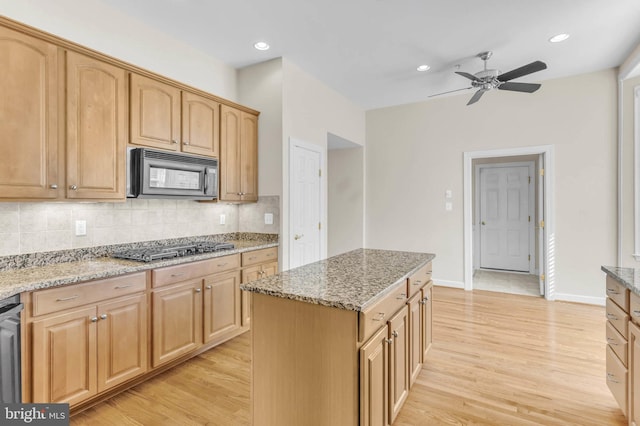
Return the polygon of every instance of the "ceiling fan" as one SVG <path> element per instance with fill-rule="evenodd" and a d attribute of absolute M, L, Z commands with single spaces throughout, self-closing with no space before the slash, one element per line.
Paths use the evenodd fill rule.
<path fill-rule="evenodd" d="M 492 55 L 491 51 L 478 53 L 477 57 L 484 61 L 484 70 L 474 74 L 458 71 L 454 72 L 471 80 L 471 86 L 469 87 L 431 95 L 429 97 L 437 96 L 458 91 L 476 88 L 478 89 L 466 105 L 470 105 L 476 103 L 482 96 L 486 92 L 495 89 L 512 91 L 529 93 L 533 93 L 541 87 L 541 84 L 511 82 L 511 80 L 530 74 L 546 69 L 547 65 L 544 62 L 536 61 L 505 73 L 501 74 L 495 69 L 487 69 L 487 62 Z"/>

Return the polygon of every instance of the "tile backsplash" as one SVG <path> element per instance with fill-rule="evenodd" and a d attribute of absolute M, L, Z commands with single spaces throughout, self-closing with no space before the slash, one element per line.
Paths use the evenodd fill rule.
<path fill-rule="evenodd" d="M 260 197 L 259 202 L 244 205 L 175 200 L 152 200 L 130 199 L 123 203 L 0 203 L 0 256 L 135 242 L 171 238 L 238 232 L 279 233 L 279 196 Z M 75 236 L 76 221 L 86 221 L 86 236 Z M 267 212 L 274 214 L 274 225 L 266 225 L 258 220 Z M 220 224 L 220 215 L 225 215 L 225 225 Z"/>

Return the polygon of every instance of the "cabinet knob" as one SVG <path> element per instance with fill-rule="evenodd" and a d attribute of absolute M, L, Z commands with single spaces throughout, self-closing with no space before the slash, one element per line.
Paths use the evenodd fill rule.
<path fill-rule="evenodd" d="M 392 331 L 392 336 L 396 338 L 398 337 L 398 332 L 395 330 Z"/>
<path fill-rule="evenodd" d="M 178 144 L 178 141 L 174 139 L 173 141 L 172 139 L 172 143 L 174 144 Z"/>
<path fill-rule="evenodd" d="M 50 187 L 50 189 L 58 189 L 58 185 L 56 184 L 51 184 Z"/>
<path fill-rule="evenodd" d="M 201 291 L 201 289 L 200 288 L 196 288 L 195 291 L 196 293 L 200 293 Z"/>
<path fill-rule="evenodd" d="M 609 337 L 606 339 L 608 344 L 615 346 L 618 346 L 618 343 L 616 343 L 615 339 L 613 339 Z"/>
<path fill-rule="evenodd" d="M 69 189 L 73 190 L 77 190 L 77 185 L 71 185 L 70 184 Z"/>
<path fill-rule="evenodd" d="M 619 383 L 619 381 L 617 380 L 615 380 L 615 375 L 611 373 L 607 373 L 607 380 L 614 383 Z"/>
<path fill-rule="evenodd" d="M 385 313 L 383 312 L 379 312 L 381 313 L 378 313 L 377 317 L 372 318 L 373 321 L 382 321 L 385 317 Z"/>
<path fill-rule="evenodd" d="M 404 293 L 402 293 L 395 299 L 400 300 L 401 300 L 406 298 L 406 294 Z"/>
<path fill-rule="evenodd" d="M 103 320 L 107 319 L 108 315 L 107 317 L 107 314 L 103 314 L 99 317 Z"/>
<path fill-rule="evenodd" d="M 389 345 L 393 343 L 393 339 L 386 339 L 385 337 L 384 341 L 388 344 L 389 344 Z"/>
<path fill-rule="evenodd" d="M 211 285 L 207 285 L 206 288 L 207 290 L 211 290 L 212 288 L 212 286 Z"/>
<path fill-rule="evenodd" d="M 98 321 L 98 318 L 97 317 L 93 317 L 89 319 L 91 320 L 90 321 L 94 323 Z"/>
<path fill-rule="evenodd" d="M 638 310 L 633 310 L 632 312 L 633 316 L 640 316 L 640 311 Z"/>
<path fill-rule="evenodd" d="M 189 145 L 189 142 L 187 141 L 183 141 L 183 145 Z"/>
<path fill-rule="evenodd" d="M 611 313 L 607 313 L 606 316 L 609 320 L 614 320 L 612 321 L 618 320 L 617 316 Z"/>

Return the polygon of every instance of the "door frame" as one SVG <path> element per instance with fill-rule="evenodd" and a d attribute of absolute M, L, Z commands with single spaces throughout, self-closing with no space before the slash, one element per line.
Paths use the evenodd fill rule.
<path fill-rule="evenodd" d="M 463 174 L 464 240 L 464 290 L 473 290 L 473 243 L 474 239 L 473 232 L 473 169 L 472 160 L 478 158 L 504 157 L 526 155 L 542 155 L 541 163 L 545 166 L 543 178 L 544 182 L 543 195 L 544 200 L 543 217 L 538 219 L 545 221 L 543 236 L 540 242 L 544 255 L 540 262 L 540 274 L 545 274 L 544 287 L 544 297 L 548 300 L 555 300 L 555 200 L 554 171 L 554 145 L 549 145 L 464 152 Z"/>
<path fill-rule="evenodd" d="M 321 173 L 319 199 L 319 217 L 322 225 L 321 226 L 319 244 L 319 255 L 320 259 L 326 258 L 327 236 L 327 206 L 326 181 L 327 177 L 326 168 L 326 150 L 320 145 L 289 137 L 289 150 L 288 203 L 288 233 L 287 244 L 289 248 L 288 252 L 287 265 L 291 264 L 293 253 L 291 249 L 293 245 L 295 233 L 293 229 L 293 208 L 294 204 L 293 199 L 293 189 L 294 163 L 292 160 L 294 157 L 294 152 L 298 149 L 306 149 L 318 153 L 319 157 Z"/>
<path fill-rule="evenodd" d="M 474 211 L 477 221 L 480 216 L 480 173 L 481 169 L 512 167 L 528 167 L 534 190 L 532 191 L 530 185 L 528 193 L 529 216 L 535 219 L 528 225 L 529 241 L 529 251 L 530 255 L 528 273 L 531 274 L 536 274 L 536 262 L 537 254 L 535 248 L 535 229 L 536 207 L 535 203 L 538 184 L 535 173 L 535 161 L 522 161 L 520 162 L 490 163 L 477 164 L 474 168 L 475 181 L 474 196 Z M 481 253 L 480 248 L 480 227 L 474 227 L 474 241 L 476 242 L 474 248 L 474 264 L 480 269 L 480 257 Z"/>

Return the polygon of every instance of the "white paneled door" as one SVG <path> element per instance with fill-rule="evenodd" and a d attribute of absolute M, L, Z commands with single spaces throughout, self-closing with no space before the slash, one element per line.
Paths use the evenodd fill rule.
<path fill-rule="evenodd" d="M 290 260 L 289 267 L 293 268 L 320 260 L 321 252 L 321 193 L 320 189 L 321 181 L 321 153 L 320 148 L 294 143 L 291 148 L 291 172 L 290 181 L 291 185 L 290 250 Z"/>
<path fill-rule="evenodd" d="M 529 166 L 516 166 L 514 167 L 493 167 L 480 169 L 480 267 L 485 268 L 529 272 L 530 268 L 530 225 L 534 219 L 530 215 L 530 187 Z"/>

